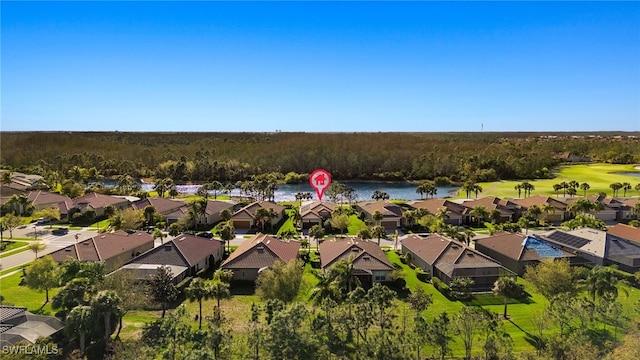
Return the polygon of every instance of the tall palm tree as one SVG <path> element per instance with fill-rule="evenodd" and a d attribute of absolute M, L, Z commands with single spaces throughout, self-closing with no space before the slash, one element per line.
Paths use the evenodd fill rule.
<path fill-rule="evenodd" d="M 318 279 L 318 283 L 316 285 L 312 290 L 310 295 L 310 299 L 317 305 L 321 304 L 324 299 L 331 299 L 337 302 L 340 301 L 341 294 L 340 289 L 338 284 L 335 280 L 335 272 L 331 271 L 324 271 L 322 272 L 313 272 L 314 276 Z"/>
<path fill-rule="evenodd" d="M 81 354 L 84 354 L 86 341 L 86 336 L 93 328 L 95 321 L 92 308 L 89 306 L 76 306 L 68 313 L 65 319 L 65 331 L 69 335 L 77 334 L 79 342 Z"/>
<path fill-rule="evenodd" d="M 517 281 L 514 277 L 504 276 L 498 279 L 494 284 L 493 290 L 493 294 L 503 296 L 504 300 L 504 305 L 503 318 L 507 319 L 507 306 L 509 298 L 516 298 L 522 295 L 523 291 L 523 286 L 517 283 Z"/>
<path fill-rule="evenodd" d="M 555 213 L 555 207 L 552 205 L 548 203 L 546 203 L 542 205 L 541 209 L 542 211 L 545 215 L 545 219 L 550 215 L 554 215 Z"/>
<path fill-rule="evenodd" d="M 217 306 L 214 312 L 214 323 L 219 326 L 221 321 L 220 299 L 228 298 L 231 296 L 229 284 L 223 281 L 219 280 L 214 280 L 212 284 L 209 287 L 210 295 L 215 298 L 217 303 Z"/>
<path fill-rule="evenodd" d="M 104 290 L 97 293 L 91 301 L 91 306 L 96 314 L 102 314 L 104 321 L 104 340 L 107 341 L 112 333 L 111 325 L 111 316 L 115 314 L 118 318 L 118 315 L 121 311 L 121 298 L 112 290 Z"/>
<path fill-rule="evenodd" d="M 202 327 L 202 301 L 210 298 L 212 293 L 211 288 L 207 286 L 206 282 L 201 278 L 194 278 L 189 287 L 185 289 L 187 298 L 191 301 L 198 301 L 199 309 L 199 329 L 203 328 Z"/>
<path fill-rule="evenodd" d="M 586 191 L 590 189 L 590 185 L 588 183 L 584 182 L 579 185 L 580 189 L 584 191 L 584 192 L 583 196 L 586 197 Z"/>
<path fill-rule="evenodd" d="M 470 180 L 469 180 L 465 182 L 462 187 L 463 189 L 466 193 L 466 198 L 469 198 L 469 194 L 474 191 L 474 182 Z"/>
<path fill-rule="evenodd" d="M 227 246 L 227 250 L 226 248 L 227 253 L 230 253 L 230 241 L 234 239 L 235 237 L 235 229 L 232 222 L 230 221 L 226 221 L 220 228 L 219 226 L 218 232 L 221 239 L 226 242 Z"/>
<path fill-rule="evenodd" d="M 519 184 L 515 185 L 514 189 L 518 191 L 518 198 L 522 197 L 521 196 L 521 193 L 523 189 L 522 184 Z"/>
<path fill-rule="evenodd" d="M 354 275 L 353 258 L 342 260 L 335 263 L 329 271 L 334 271 L 334 275 L 337 282 L 344 293 L 348 293 L 352 291 L 355 287 L 361 287 L 361 283 L 355 274 Z"/>
<path fill-rule="evenodd" d="M 372 219 L 373 219 L 376 225 L 380 225 L 380 222 L 383 220 L 384 216 L 379 210 L 376 210 L 372 215 Z"/>
<path fill-rule="evenodd" d="M 273 217 L 274 219 L 276 215 L 273 209 L 269 209 L 262 207 L 261 207 L 256 210 L 255 216 L 258 221 L 260 221 L 261 225 L 262 231 L 264 234 L 265 225 L 268 221 L 269 223 Z"/>
<path fill-rule="evenodd" d="M 386 238 L 387 236 L 386 230 L 383 226 L 379 225 L 376 226 L 375 226 L 371 229 L 371 233 L 372 237 L 377 238 L 378 242 L 378 246 L 380 246 L 381 237 L 382 238 Z"/>
<path fill-rule="evenodd" d="M 609 185 L 609 186 L 613 191 L 613 197 L 617 197 L 617 196 L 619 189 L 623 187 L 623 186 L 620 182 L 616 182 Z"/>
<path fill-rule="evenodd" d="M 478 226 L 480 226 L 483 219 L 487 218 L 489 215 L 489 213 L 485 206 L 479 205 L 474 207 L 473 207 L 471 211 L 469 212 L 471 216 L 472 216 L 477 220 L 478 224 Z"/>
<path fill-rule="evenodd" d="M 155 207 L 154 207 L 150 205 L 144 208 L 144 215 L 148 225 L 153 226 L 154 224 L 154 215 L 156 211 Z"/>
<path fill-rule="evenodd" d="M 585 281 L 588 293 L 594 303 L 598 297 L 599 299 L 608 298 L 614 300 L 618 297 L 618 290 L 617 286 L 619 283 L 619 278 L 615 272 L 611 267 L 605 267 L 597 265 L 592 268 Z"/>
<path fill-rule="evenodd" d="M 476 236 L 476 234 L 470 229 L 465 229 L 463 232 L 463 237 L 466 244 L 468 246 L 470 245 L 472 238 Z"/>
<path fill-rule="evenodd" d="M 440 207 L 442 208 L 439 208 L 435 215 L 435 217 L 443 222 L 446 222 L 450 217 L 451 212 L 445 207 Z"/>
<path fill-rule="evenodd" d="M 476 199 L 478 197 L 478 193 L 483 191 L 482 187 L 478 184 L 474 184 L 473 187 L 473 191 L 475 195 Z"/>
<path fill-rule="evenodd" d="M 553 187 L 553 189 L 556 195 L 557 198 L 558 196 L 559 190 L 563 189 L 563 188 L 561 184 L 554 184 Z"/>
<path fill-rule="evenodd" d="M 562 182 L 559 184 L 561 187 L 562 190 L 563 188 L 563 197 L 566 197 L 566 191 L 569 187 L 568 183 L 566 182 Z"/>
<path fill-rule="evenodd" d="M 626 182 L 624 182 L 623 184 L 622 182 L 623 196 L 624 197 L 626 197 L 626 194 L 627 190 L 631 190 L 632 189 L 632 185 L 630 183 Z"/>
<path fill-rule="evenodd" d="M 310 238 L 316 239 L 316 246 L 319 246 L 319 240 L 323 238 L 325 234 L 323 229 L 322 226 L 316 224 L 310 228 L 308 234 Z"/>
<path fill-rule="evenodd" d="M 636 191 L 640 192 L 640 183 L 639 183 L 635 185 L 634 190 L 636 190 Z"/>

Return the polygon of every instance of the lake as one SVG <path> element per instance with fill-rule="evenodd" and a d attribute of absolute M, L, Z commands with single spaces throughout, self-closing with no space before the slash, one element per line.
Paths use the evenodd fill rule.
<path fill-rule="evenodd" d="M 416 193 L 417 184 L 408 182 L 378 182 L 374 181 L 368 182 L 343 182 L 355 190 L 358 201 L 371 200 L 371 196 L 375 190 L 379 190 L 388 193 L 391 199 L 413 200 L 420 199 L 420 195 Z M 275 202 L 295 200 L 295 194 L 298 192 L 310 192 L 317 200 L 317 195 L 308 183 L 301 184 L 280 184 L 275 194 Z M 453 196 L 460 188 L 451 186 L 449 187 L 438 187 L 436 197 L 442 197 Z M 194 194 L 201 185 L 177 185 L 177 190 L 181 193 L 190 194 Z M 153 190 L 153 184 L 142 183 L 142 190 L 149 191 Z M 233 196 L 240 196 L 240 192 L 236 189 L 230 194 Z M 327 199 L 326 195 L 323 199 Z"/>

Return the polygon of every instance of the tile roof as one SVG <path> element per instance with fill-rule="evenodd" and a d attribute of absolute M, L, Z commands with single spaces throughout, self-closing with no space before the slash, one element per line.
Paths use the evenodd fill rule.
<path fill-rule="evenodd" d="M 38 338 L 50 336 L 63 329 L 64 323 L 60 320 L 52 316 L 35 315 L 29 312 L 24 308 L 20 308 L 2 305 L 0 308 L 0 313 L 7 316 L 2 316 L 0 320 L 0 341 L 3 345 L 10 344 L 15 344 L 25 340 L 34 344 Z"/>
<path fill-rule="evenodd" d="M 28 195 L 28 200 L 34 205 L 44 205 L 53 204 L 64 203 L 68 202 L 69 204 L 73 203 L 72 199 L 66 196 L 41 190 L 37 190 L 35 191 L 31 191 Z"/>
<path fill-rule="evenodd" d="M 173 241 L 168 241 L 163 244 L 147 251 L 131 260 L 126 264 L 148 264 L 165 265 L 189 267 L 189 263 L 182 253 L 179 250 Z"/>
<path fill-rule="evenodd" d="M 534 205 L 541 207 L 545 204 L 550 204 L 555 208 L 564 212 L 567 208 L 567 204 L 565 203 L 545 195 L 536 195 L 528 197 L 517 199 L 513 199 L 513 202 L 524 208 L 528 208 Z"/>
<path fill-rule="evenodd" d="M 416 201 L 407 203 L 412 207 L 416 209 L 420 208 L 425 209 L 432 214 L 436 214 L 440 208 L 445 208 L 453 214 L 463 215 L 467 214 L 470 210 L 470 208 L 464 205 L 453 202 L 446 199 L 435 198 Z"/>
<path fill-rule="evenodd" d="M 231 212 L 234 205 L 234 203 L 225 201 L 212 200 L 208 200 L 207 203 L 206 210 L 206 214 L 211 215 L 219 214 L 222 210 L 229 209 Z"/>
<path fill-rule="evenodd" d="M 233 214 L 233 218 L 243 213 L 246 214 L 253 219 L 255 219 L 255 215 L 258 208 L 272 209 L 278 214 L 282 213 L 285 209 L 284 207 L 272 202 L 264 201 L 256 201 L 240 209 Z"/>
<path fill-rule="evenodd" d="M 619 237 L 628 240 L 634 241 L 640 243 L 640 229 L 626 224 L 619 223 L 612 227 L 607 230 L 608 233 Z"/>
<path fill-rule="evenodd" d="M 301 216 L 303 219 L 308 218 L 313 218 L 315 219 L 322 218 L 321 213 L 325 212 L 332 213 L 336 206 L 337 205 L 331 202 L 317 201 L 312 202 L 308 203 L 302 205 L 300 211 Z"/>
<path fill-rule="evenodd" d="M 75 207 L 90 207 L 94 209 L 103 208 L 107 206 L 114 206 L 119 204 L 128 203 L 128 200 L 107 195 L 96 193 L 90 193 L 75 199 L 74 198 L 73 203 Z"/>
<path fill-rule="evenodd" d="M 252 238 L 245 241 L 224 261 L 221 267 L 227 269 L 259 269 L 272 266 L 276 260 L 280 260 L 284 262 L 288 262 L 297 258 L 300 245 L 298 241 L 286 241 L 280 240 L 268 235 L 259 233 Z"/>
<path fill-rule="evenodd" d="M 395 217 L 402 216 L 402 208 L 398 205 L 394 203 L 385 200 L 383 201 L 367 202 L 359 203 L 358 207 L 371 214 L 373 214 L 378 211 L 385 217 Z"/>
<path fill-rule="evenodd" d="M 52 258 L 59 262 L 66 260 L 69 256 L 80 261 L 105 261 L 121 254 L 129 252 L 138 247 L 149 243 L 153 244 L 153 236 L 145 232 L 138 232 L 131 234 L 121 231 L 115 232 L 102 234 L 66 247 L 51 253 Z"/>
<path fill-rule="evenodd" d="M 173 243 L 184 257 L 190 266 L 193 266 L 200 262 L 211 254 L 216 253 L 224 246 L 224 242 L 220 240 L 185 234 L 181 234 L 172 240 Z"/>
<path fill-rule="evenodd" d="M 550 243 L 532 236 L 528 236 L 518 233 L 513 233 L 503 232 L 490 237 L 478 239 L 475 244 L 491 249 L 512 259 L 520 261 L 542 260 L 543 258 L 574 257 L 575 255 L 565 251 L 558 249 Z"/>
<path fill-rule="evenodd" d="M 337 239 L 333 239 L 324 241 L 320 244 L 319 249 L 321 261 L 321 267 L 324 269 L 334 264 L 339 261 L 352 258 L 354 269 L 370 271 L 383 270 L 394 270 L 393 266 L 388 259 L 386 255 L 375 242 L 359 239 L 347 238 L 349 239 Z"/>
<path fill-rule="evenodd" d="M 436 267 L 442 272 L 451 277 L 456 269 L 461 268 L 473 268 L 502 267 L 498 262 L 485 255 L 460 243 L 438 234 L 431 234 L 425 238 L 415 235 L 410 235 L 402 239 L 402 246 L 406 248 L 429 264 Z"/>
<path fill-rule="evenodd" d="M 155 208 L 156 212 L 165 215 L 187 205 L 183 201 L 167 199 L 168 198 L 155 197 L 149 198 L 140 200 L 133 203 L 133 208 L 137 210 L 143 210 L 147 206 L 152 206 Z"/>

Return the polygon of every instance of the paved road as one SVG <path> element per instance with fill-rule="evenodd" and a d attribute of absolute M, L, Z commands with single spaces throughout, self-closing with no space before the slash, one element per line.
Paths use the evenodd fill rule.
<path fill-rule="evenodd" d="M 67 235 L 60 236 L 51 234 L 51 229 L 38 227 L 38 241 L 44 242 L 46 246 L 45 250 L 38 252 L 38 258 L 72 244 L 76 242 L 76 234 L 78 237 L 78 242 L 95 236 L 98 232 L 94 229 L 70 230 Z M 2 269 L 7 269 L 23 265 L 35 259 L 35 254 L 31 251 L 24 251 L 20 253 L 0 259 L 0 264 L 2 265 Z M 14 237 L 33 237 L 34 233 L 33 227 L 29 229 L 15 229 L 23 231 L 16 232 L 14 229 Z"/>

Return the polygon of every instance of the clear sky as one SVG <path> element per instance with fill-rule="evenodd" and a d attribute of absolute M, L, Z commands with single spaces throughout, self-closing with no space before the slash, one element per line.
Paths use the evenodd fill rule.
<path fill-rule="evenodd" d="M 1 130 L 6 131 L 38 130 L 155 131 L 480 131 L 482 123 L 485 131 L 559 131 L 640 130 L 640 2 L 468 2 L 278 2 L 1 2 Z"/>

